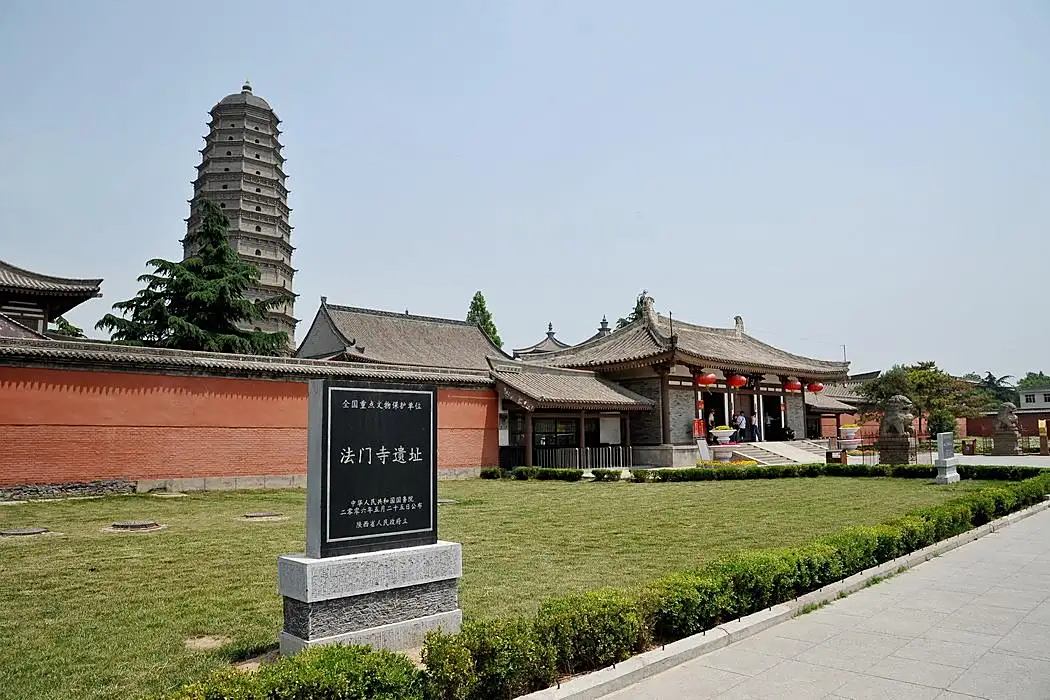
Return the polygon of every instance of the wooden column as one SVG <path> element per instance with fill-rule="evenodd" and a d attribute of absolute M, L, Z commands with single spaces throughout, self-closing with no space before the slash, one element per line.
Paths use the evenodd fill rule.
<path fill-rule="evenodd" d="M 525 411 L 525 466 L 533 467 L 533 416 L 531 411 Z"/>
<path fill-rule="evenodd" d="M 585 412 L 580 410 L 579 425 L 578 446 L 582 449 L 586 447 L 585 440 Z"/>
<path fill-rule="evenodd" d="M 631 445 L 630 416 L 630 412 L 624 412 L 623 416 L 625 429 L 624 428 L 624 433 L 621 437 L 621 441 L 628 449 Z"/>
<path fill-rule="evenodd" d="M 796 439 L 800 439 L 804 440 L 808 439 L 807 433 L 808 419 L 808 414 L 805 402 L 806 384 L 803 380 L 800 393 L 802 413 L 803 415 L 802 432 L 802 436 L 796 436 Z"/>
<path fill-rule="evenodd" d="M 668 374 L 668 370 L 661 370 L 660 375 L 661 418 L 662 444 L 667 445 L 671 443 L 670 404 L 669 397 Z"/>

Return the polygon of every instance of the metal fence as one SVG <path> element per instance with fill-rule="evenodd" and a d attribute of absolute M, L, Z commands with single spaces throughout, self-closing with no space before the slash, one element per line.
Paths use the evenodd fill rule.
<path fill-rule="evenodd" d="M 631 448 L 622 446 L 606 446 L 602 447 L 572 448 L 534 448 L 533 455 L 535 466 L 546 467 L 589 469 L 598 468 L 630 468 L 632 464 Z"/>
<path fill-rule="evenodd" d="M 927 439 L 925 435 L 909 440 L 908 457 L 908 463 L 915 464 L 933 464 L 936 453 L 936 443 Z M 861 444 L 855 448 L 851 449 L 849 453 L 851 457 L 860 457 L 864 464 L 872 465 L 879 463 L 879 435 L 868 434 L 860 437 Z"/>
<path fill-rule="evenodd" d="M 985 436 L 957 438 L 957 453 L 964 454 L 964 447 L 966 443 L 972 443 L 974 446 L 974 454 L 979 455 L 991 455 L 994 453 L 993 446 L 993 438 Z M 1018 439 L 1018 446 L 1023 454 L 1039 454 L 1040 448 L 1040 441 L 1038 435 L 1022 435 Z"/>

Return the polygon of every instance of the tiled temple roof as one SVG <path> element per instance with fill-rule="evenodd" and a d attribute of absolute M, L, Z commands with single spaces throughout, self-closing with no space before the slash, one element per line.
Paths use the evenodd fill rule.
<path fill-rule="evenodd" d="M 0 289 L 24 293 L 71 296 L 78 296 L 87 299 L 99 294 L 102 279 L 91 279 L 65 278 L 47 275 L 20 268 L 0 259 Z"/>
<path fill-rule="evenodd" d="M 546 335 L 542 340 L 528 347 L 513 349 L 512 353 L 514 357 L 518 357 L 553 352 L 570 347 L 570 345 L 561 341 L 556 338 L 552 323 L 549 323 Z"/>
<path fill-rule="evenodd" d="M 837 399 L 827 395 L 823 392 L 819 393 L 807 392 L 804 397 L 806 406 L 811 408 L 816 412 L 839 413 L 851 413 L 856 412 L 856 408 Z"/>
<path fill-rule="evenodd" d="M 106 342 L 38 340 L 0 338 L 0 365 L 69 365 L 84 368 L 103 368 L 130 371 L 137 369 L 152 369 L 194 374 L 312 379 L 335 378 L 383 380 L 410 380 L 449 384 L 491 385 L 493 381 L 488 370 L 448 370 L 431 367 L 355 363 L 263 356 L 241 355 L 119 345 Z"/>
<path fill-rule="evenodd" d="M 0 312 L 0 337 L 30 339 L 45 339 L 46 336 L 6 315 Z"/>
<path fill-rule="evenodd" d="M 503 362 L 493 361 L 492 366 L 492 375 L 504 396 L 519 403 L 523 397 L 536 408 L 572 408 L 581 409 L 648 410 L 654 405 L 652 401 L 600 377 L 589 371 L 542 367 L 525 363 Z M 510 388 L 510 392 L 504 391 L 500 384 Z"/>
<path fill-rule="evenodd" d="M 734 328 L 711 328 L 669 319 L 656 313 L 649 302 L 641 318 L 610 334 L 561 351 L 536 357 L 535 362 L 559 367 L 598 368 L 603 366 L 631 364 L 644 365 L 673 359 L 707 368 L 763 372 L 829 380 L 845 378 L 849 363 L 814 359 L 790 353 L 762 342 L 744 333 L 741 322 Z"/>
<path fill-rule="evenodd" d="M 397 365 L 411 365 L 440 368 L 489 370 L 488 357 L 507 358 L 477 326 L 462 321 L 335 305 L 322 300 L 319 311 L 297 354 L 301 356 L 334 358 L 357 362 L 374 362 Z"/>

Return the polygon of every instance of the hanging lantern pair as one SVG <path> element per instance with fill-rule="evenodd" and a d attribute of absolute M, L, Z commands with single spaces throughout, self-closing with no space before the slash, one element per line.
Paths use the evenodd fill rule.
<path fill-rule="evenodd" d="M 802 390 L 803 385 L 799 380 L 795 379 L 784 381 L 783 386 L 784 390 L 790 392 L 798 392 Z"/>

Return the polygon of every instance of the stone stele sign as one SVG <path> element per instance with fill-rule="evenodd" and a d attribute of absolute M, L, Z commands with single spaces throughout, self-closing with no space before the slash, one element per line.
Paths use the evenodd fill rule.
<path fill-rule="evenodd" d="M 320 415 L 312 415 L 311 421 L 320 420 L 314 439 L 320 438 L 319 454 L 310 456 L 308 488 L 315 503 L 309 504 L 317 517 L 308 519 L 308 554 L 321 557 L 399 547 L 432 544 L 437 540 L 436 480 L 437 470 L 437 425 L 436 390 L 433 386 L 325 381 Z"/>
<path fill-rule="evenodd" d="M 938 454 L 938 458 L 942 460 L 950 459 L 954 457 L 954 432 L 942 432 L 937 434 Z"/>
<path fill-rule="evenodd" d="M 312 645 L 338 643 L 364 644 L 396 650 L 419 648 L 429 630 L 457 631 L 462 617 L 458 602 L 458 581 L 462 574 L 461 545 L 437 540 L 437 389 L 431 385 L 315 380 L 309 383 L 309 405 L 306 554 L 278 557 L 279 591 L 283 599 L 284 625 L 280 635 L 281 654 L 290 654 Z"/>

